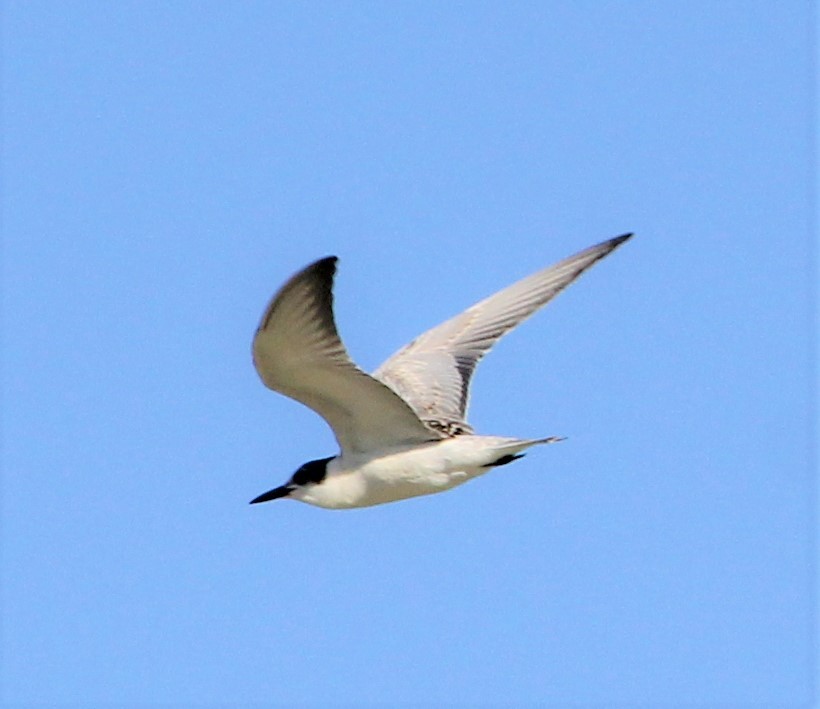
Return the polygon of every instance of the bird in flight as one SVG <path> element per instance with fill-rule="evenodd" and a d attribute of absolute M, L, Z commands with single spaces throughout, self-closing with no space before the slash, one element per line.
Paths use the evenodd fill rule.
<path fill-rule="evenodd" d="M 532 439 L 477 435 L 466 421 L 470 381 L 477 363 L 501 337 L 548 302 L 585 271 L 632 236 L 625 234 L 591 247 L 515 283 L 425 333 L 395 353 L 371 375 L 358 368 L 343 345 L 334 320 L 332 287 L 338 258 L 331 256 L 317 260 L 290 278 L 270 301 L 253 339 L 253 361 L 264 385 L 309 407 L 325 419 L 333 431 L 340 448 L 338 455 L 306 462 L 285 483 L 251 500 L 251 505 L 286 497 L 331 510 L 365 507 L 448 490 L 518 458 L 531 446 L 561 441 L 559 437 Z"/>

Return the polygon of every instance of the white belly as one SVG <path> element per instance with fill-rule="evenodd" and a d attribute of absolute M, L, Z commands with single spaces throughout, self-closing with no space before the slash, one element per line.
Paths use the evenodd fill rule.
<path fill-rule="evenodd" d="M 323 482 L 300 491 L 294 497 L 310 504 L 331 509 L 339 509 L 365 507 L 448 490 L 489 471 L 493 463 L 504 455 L 523 450 L 540 441 L 496 437 L 467 435 L 422 446 L 391 451 L 377 457 L 343 458 L 333 460 L 328 467 L 328 474 Z"/>

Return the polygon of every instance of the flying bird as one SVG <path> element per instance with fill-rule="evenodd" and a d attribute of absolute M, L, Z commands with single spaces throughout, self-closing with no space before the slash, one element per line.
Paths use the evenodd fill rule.
<path fill-rule="evenodd" d="M 332 287 L 338 259 L 333 255 L 316 261 L 291 277 L 268 304 L 253 340 L 253 361 L 264 385 L 309 407 L 325 419 L 333 431 L 340 448 L 338 455 L 306 462 L 285 483 L 251 500 L 253 504 L 287 497 L 330 510 L 365 507 L 445 491 L 521 457 L 531 446 L 564 440 L 554 436 L 539 439 L 476 435 L 466 420 L 470 381 L 478 362 L 502 336 L 526 319 L 592 266 L 632 236 L 625 234 L 591 247 L 511 285 L 425 333 L 395 353 L 370 376 L 354 364 L 341 340 L 334 320 Z"/>

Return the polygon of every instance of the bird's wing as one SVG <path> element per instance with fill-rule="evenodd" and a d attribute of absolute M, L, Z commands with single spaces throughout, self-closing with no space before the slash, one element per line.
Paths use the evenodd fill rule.
<path fill-rule="evenodd" d="M 388 385 L 407 401 L 417 414 L 428 426 L 453 434 L 471 431 L 465 419 L 471 377 L 478 362 L 501 337 L 549 301 L 591 266 L 629 238 L 632 234 L 626 234 L 594 246 L 519 281 L 471 307 L 459 315 L 428 331 L 393 355 L 376 370 L 374 376 Z"/>
<path fill-rule="evenodd" d="M 426 427 L 405 401 L 390 388 L 359 369 L 351 360 L 338 334 L 334 320 L 332 288 L 337 258 L 328 257 L 317 261 L 295 275 L 280 289 L 265 311 L 253 341 L 253 360 L 258 373 L 267 386 L 308 406 L 324 418 L 332 428 L 343 453 L 360 453 L 397 445 L 422 443 L 440 439 L 441 435 Z"/>

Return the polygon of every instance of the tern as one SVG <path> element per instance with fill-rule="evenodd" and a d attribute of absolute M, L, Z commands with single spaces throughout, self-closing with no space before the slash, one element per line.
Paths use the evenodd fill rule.
<path fill-rule="evenodd" d="M 332 288 L 338 259 L 333 255 L 316 261 L 291 277 L 268 304 L 253 340 L 252 351 L 256 370 L 266 386 L 305 405 L 323 417 L 334 432 L 341 453 L 305 463 L 285 483 L 253 499 L 251 504 L 286 498 L 333 510 L 366 507 L 448 490 L 522 457 L 528 447 L 564 440 L 560 437 L 524 438 L 476 435 L 466 419 L 470 382 L 478 362 L 501 337 L 547 303 L 585 271 L 632 236 L 625 234 L 591 247 L 511 285 L 425 333 L 395 353 L 370 376 L 354 364 L 341 340 L 334 320 Z"/>

